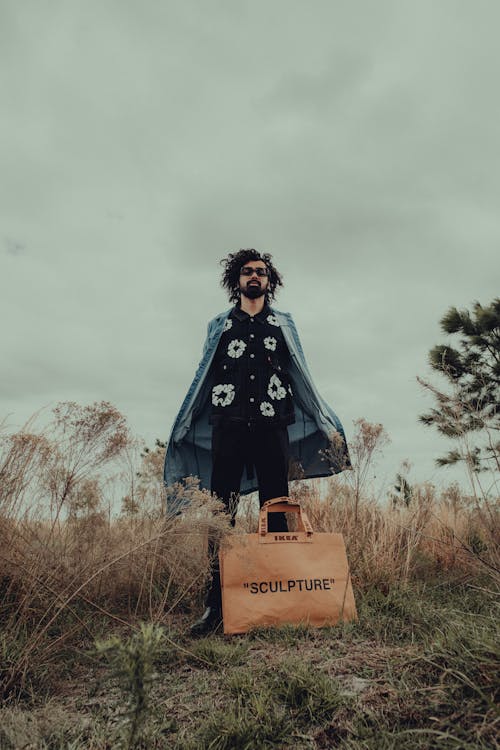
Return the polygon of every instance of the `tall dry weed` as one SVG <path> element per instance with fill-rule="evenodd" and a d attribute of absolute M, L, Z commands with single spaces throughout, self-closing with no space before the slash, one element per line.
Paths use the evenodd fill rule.
<path fill-rule="evenodd" d="M 339 478 L 332 478 L 326 496 L 314 482 L 297 486 L 292 493 L 307 511 L 313 526 L 318 531 L 336 532 L 344 534 L 353 578 L 356 585 L 367 588 L 373 585 L 391 586 L 395 584 L 405 584 L 417 578 L 435 577 L 446 572 L 464 576 L 486 576 L 500 584 L 498 550 L 498 539 L 492 544 L 470 497 L 461 493 L 457 487 L 437 492 L 433 485 L 426 483 L 414 486 L 412 501 L 409 505 L 396 505 L 390 500 L 383 504 L 370 497 L 357 498 L 354 491 Z"/>
<path fill-rule="evenodd" d="M 3 572 L 1 617 L 8 655 L 1 667 L 0 679 L 5 693 L 21 689 L 33 668 L 49 663 L 53 653 L 77 635 L 95 636 L 95 629 L 117 622 L 132 627 L 140 619 L 158 622 L 171 612 L 188 607 L 198 600 L 205 584 L 210 564 L 207 551 L 207 534 L 222 535 L 230 531 L 228 520 L 221 510 L 221 504 L 199 489 L 196 494 L 191 491 L 191 506 L 180 518 L 122 517 L 110 522 L 98 514 L 61 523 L 55 533 L 51 524 L 31 523 L 25 519 L 20 521 L 0 554 Z"/>
<path fill-rule="evenodd" d="M 383 504 L 371 495 L 368 481 L 376 457 L 390 440 L 382 426 L 359 419 L 354 422 L 355 432 L 349 447 L 353 467 L 331 479 L 327 496 L 313 483 L 308 486 L 296 482 L 296 491 L 306 505 L 321 530 L 341 530 L 348 543 L 352 568 L 360 583 L 406 582 L 415 575 L 450 570 L 473 575 L 482 574 L 488 576 L 497 587 L 500 582 L 500 509 L 498 498 L 488 493 L 477 494 L 472 483 L 473 492 L 467 496 L 456 484 L 439 493 L 431 483 L 410 486 L 405 476 L 398 474 L 399 495 L 392 493 Z M 333 433 L 329 449 L 323 453 L 326 460 L 335 463 L 341 454 L 340 436 Z M 409 462 L 404 462 L 404 471 L 409 470 Z M 492 486 L 497 486 L 494 476 Z"/>
<path fill-rule="evenodd" d="M 3 438 L 0 465 L 3 492 L 0 508 L 0 620 L 2 627 L 0 647 L 0 683 L 4 696 L 21 692 L 34 673 L 44 674 L 55 655 L 80 636 L 94 637 L 98 629 L 115 622 L 134 628 L 137 618 L 159 621 L 168 613 L 191 604 L 198 599 L 208 574 L 207 535 L 222 535 L 230 530 L 220 503 L 198 488 L 197 480 L 189 479 L 172 490 L 189 498 L 191 507 L 180 517 L 164 516 L 164 489 L 145 492 L 146 479 L 136 481 L 137 467 L 132 467 L 128 496 L 140 503 L 140 512 L 111 515 L 107 506 L 104 489 L 114 477 L 119 482 L 118 459 L 130 460 L 133 444 L 122 415 L 105 403 L 84 407 L 66 403 L 57 407 L 53 424 L 40 435 L 23 431 Z"/>

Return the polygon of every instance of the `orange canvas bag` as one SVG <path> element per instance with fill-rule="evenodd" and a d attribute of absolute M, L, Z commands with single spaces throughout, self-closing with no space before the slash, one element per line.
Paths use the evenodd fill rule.
<path fill-rule="evenodd" d="M 260 510 L 258 534 L 234 534 L 222 546 L 219 553 L 221 575 L 224 634 L 244 633 L 258 626 L 270 626 L 282 624 L 304 624 L 320 627 L 357 618 L 356 609 L 343 537 L 336 533 L 320 533 L 313 531 L 307 516 L 298 503 L 286 497 L 267 501 Z M 268 514 L 272 512 L 293 512 L 298 514 L 298 531 L 268 532 Z"/>

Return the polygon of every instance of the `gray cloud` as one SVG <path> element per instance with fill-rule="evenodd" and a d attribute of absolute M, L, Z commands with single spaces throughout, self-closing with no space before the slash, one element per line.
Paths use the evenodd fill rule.
<path fill-rule="evenodd" d="M 4 244 L 4 250 L 8 255 L 17 256 L 21 254 L 26 250 L 26 246 L 21 242 L 11 237 L 4 237 L 3 246 Z"/>
<path fill-rule="evenodd" d="M 391 477 L 404 457 L 413 458 L 415 477 L 439 479 L 431 464 L 443 443 L 417 424 L 417 415 L 429 406 L 414 377 L 426 372 L 427 351 L 441 339 L 438 321 L 448 306 L 490 301 L 498 291 L 499 100 L 494 95 L 500 53 L 496 37 L 500 12 L 493 3 L 318 2 L 312 7 L 296 2 L 220 2 L 209 3 L 3 3 L 0 12 L 0 83 L 5 110 L 0 145 L 0 198 L 3 244 L 0 302 L 2 318 L 2 411 L 20 422 L 43 405 L 65 398 L 80 400 L 110 399 L 130 417 L 133 428 L 151 442 L 157 437 L 165 438 L 197 364 L 208 318 L 228 305 L 219 286 L 218 260 L 229 251 L 250 245 L 272 252 L 287 282 L 276 306 L 294 312 L 316 382 L 351 431 L 351 420 L 359 416 L 384 423 L 393 438 L 382 471 Z"/>

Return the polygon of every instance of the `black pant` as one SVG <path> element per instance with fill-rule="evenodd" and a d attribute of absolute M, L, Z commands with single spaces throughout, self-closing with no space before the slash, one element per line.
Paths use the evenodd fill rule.
<path fill-rule="evenodd" d="M 212 437 L 212 464 L 211 491 L 222 500 L 231 516 L 231 522 L 234 526 L 241 480 L 244 469 L 255 469 L 258 485 L 260 507 L 269 499 L 288 495 L 289 440 L 287 426 L 249 426 L 245 423 L 228 423 L 214 426 Z M 214 559 L 212 584 L 207 597 L 207 606 L 220 606 L 220 575 L 217 550 L 214 544 L 209 544 L 209 552 Z M 288 527 L 284 513 L 273 513 L 268 516 L 269 531 L 286 531 Z"/>

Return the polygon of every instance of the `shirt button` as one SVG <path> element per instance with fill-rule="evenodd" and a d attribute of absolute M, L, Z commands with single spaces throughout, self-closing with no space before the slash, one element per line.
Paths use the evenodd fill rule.
<path fill-rule="evenodd" d="M 254 380 L 255 379 L 255 375 L 253 374 L 251 374 L 250 377 L 251 380 Z"/>
<path fill-rule="evenodd" d="M 249 399 L 252 404 L 255 400 L 254 397 L 250 397 L 250 399 Z"/>
<path fill-rule="evenodd" d="M 252 352 L 250 355 L 250 359 L 251 358 L 253 359 L 255 356 L 254 352 L 253 354 Z"/>
<path fill-rule="evenodd" d="M 250 317 L 250 322 L 253 323 L 254 323 L 254 318 L 252 317 Z"/>
<path fill-rule="evenodd" d="M 250 333 L 250 339 L 254 339 L 255 337 L 256 336 L 252 333 L 251 335 Z"/>

